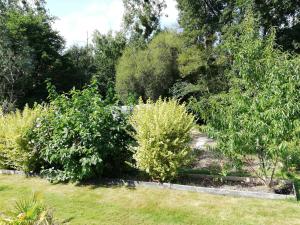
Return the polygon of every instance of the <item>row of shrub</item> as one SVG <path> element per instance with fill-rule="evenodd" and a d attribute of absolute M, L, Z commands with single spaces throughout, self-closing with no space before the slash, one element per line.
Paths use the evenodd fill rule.
<path fill-rule="evenodd" d="M 159 100 L 155 103 L 149 101 L 144 105 L 141 101 L 139 106 L 134 109 L 131 115 L 127 112 L 122 112 L 116 101 L 109 99 L 102 99 L 98 93 L 97 86 L 93 84 L 81 91 L 73 90 L 66 94 L 58 95 L 53 87 L 49 84 L 50 104 L 45 106 L 37 105 L 31 109 L 27 107 L 22 111 L 18 111 L 0 116 L 0 166 L 4 168 L 22 170 L 31 173 L 40 173 L 52 181 L 80 181 L 102 177 L 115 177 L 130 171 L 135 167 L 147 172 L 154 179 L 163 181 L 173 179 L 177 174 L 178 168 L 187 162 L 191 151 L 189 147 L 190 137 L 189 133 L 194 121 L 194 117 L 186 112 L 185 106 L 174 100 Z"/>

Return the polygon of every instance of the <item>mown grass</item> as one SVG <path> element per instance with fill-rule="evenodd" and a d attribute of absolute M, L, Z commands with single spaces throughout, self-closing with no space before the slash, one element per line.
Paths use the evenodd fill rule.
<path fill-rule="evenodd" d="M 216 224 L 233 225 L 238 224 L 245 225 L 249 224 L 296 225 L 300 224 L 300 204 L 295 201 L 261 200 L 257 199 L 228 197 L 177 191 L 140 188 L 134 189 L 130 189 L 123 187 L 103 187 L 95 185 L 77 186 L 73 184 L 59 184 L 53 185 L 44 180 L 37 178 L 25 178 L 21 176 L 14 176 L 0 175 L 0 212 L 8 211 L 12 207 L 15 200 L 22 197 L 29 196 L 33 192 L 39 192 L 43 197 L 45 202 L 51 207 L 55 209 L 54 214 L 61 221 L 69 221 L 68 224 L 78 224 L 82 225 L 87 224 L 124 224 L 128 225 L 133 224 L 159 224 L 163 225 L 190 224 L 206 224 L 204 225 Z"/>

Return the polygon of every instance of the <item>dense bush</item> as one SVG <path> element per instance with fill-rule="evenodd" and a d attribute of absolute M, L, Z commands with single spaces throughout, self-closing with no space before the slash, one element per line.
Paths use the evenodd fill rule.
<path fill-rule="evenodd" d="M 32 197 L 28 198 L 21 199 L 16 202 L 14 207 L 10 214 L 6 216 L 0 215 L 0 224 L 11 225 L 35 225 L 37 224 L 52 225 L 56 224 L 54 220 L 53 216 L 51 212 L 43 203 L 35 193 Z"/>
<path fill-rule="evenodd" d="M 124 103 L 130 94 L 134 94 L 138 96 L 142 96 L 144 100 L 149 98 L 153 99 L 157 99 L 161 96 L 168 96 L 171 87 L 179 77 L 179 73 L 177 65 L 177 59 L 179 39 L 175 33 L 169 32 L 162 32 L 153 39 L 145 49 L 138 49 L 134 47 L 128 47 L 124 52 L 117 66 L 116 83 L 116 91 L 120 96 Z"/>
<path fill-rule="evenodd" d="M 19 111 L 13 112 L 9 114 L 0 114 L 0 167 L 11 169 L 24 170 L 28 172 L 34 168 L 34 163 L 35 153 L 28 147 L 27 133 L 34 123 L 37 118 L 46 110 L 41 106 L 37 106 L 32 109 L 26 106 L 23 111 Z"/>
<path fill-rule="evenodd" d="M 131 139 L 125 130 L 126 128 L 126 122 L 125 117 L 118 108 L 108 102 L 102 100 L 95 87 L 91 86 L 81 91 L 73 90 L 68 94 L 62 95 L 57 95 L 53 89 L 50 90 L 52 100 L 47 115 L 41 118 L 29 135 L 31 142 L 31 147 L 40 154 L 41 160 L 45 162 L 40 171 L 52 180 L 63 181 L 68 180 L 79 181 L 103 175 L 115 175 L 121 172 L 125 166 L 125 161 L 130 158 L 130 154 L 127 148 L 128 143 Z"/>
<path fill-rule="evenodd" d="M 145 171 L 154 179 L 162 181 L 170 180 L 176 177 L 178 168 L 189 162 L 191 150 L 189 146 L 190 138 L 190 131 L 194 123 L 194 117 L 186 112 L 185 105 L 180 105 L 176 100 L 170 100 L 170 101 L 159 99 L 155 104 L 149 100 L 146 104 L 142 104 L 135 108 L 130 119 L 131 124 L 135 130 L 134 138 L 135 138 L 138 144 L 134 157 L 137 163 L 138 168 Z"/>
<path fill-rule="evenodd" d="M 255 19 L 249 14 L 242 24 L 233 28 L 228 32 L 223 46 L 225 50 L 232 58 L 232 67 L 227 74 L 230 80 L 231 88 L 228 93 L 217 95 L 210 98 L 204 112 L 207 112 L 208 131 L 219 140 L 219 146 L 223 153 L 241 165 L 246 164 L 252 168 L 253 172 L 267 184 L 272 186 L 272 178 L 282 162 L 287 168 L 289 163 L 295 163 L 300 153 L 299 143 L 300 131 L 300 101 L 300 58 L 282 52 L 274 48 L 274 32 L 270 32 L 270 35 L 266 38 L 261 37 L 259 28 L 256 25 Z M 260 170 L 256 170 L 253 166 L 252 159 L 258 159 Z M 271 180 L 266 178 L 271 176 Z"/>

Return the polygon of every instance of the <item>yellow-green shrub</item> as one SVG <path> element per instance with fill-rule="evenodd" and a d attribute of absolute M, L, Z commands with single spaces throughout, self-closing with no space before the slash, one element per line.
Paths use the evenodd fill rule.
<path fill-rule="evenodd" d="M 176 177 L 178 168 L 190 161 L 191 149 L 189 145 L 190 139 L 190 131 L 194 123 L 194 116 L 188 113 L 184 105 L 180 105 L 176 100 L 164 100 L 160 99 L 154 103 L 150 100 L 145 104 L 141 104 L 135 108 L 130 119 L 131 124 L 135 130 L 134 138 L 135 138 L 138 144 L 134 157 L 138 168 L 148 173 L 153 179 L 162 181 L 170 180 Z"/>
<path fill-rule="evenodd" d="M 27 132 L 32 126 L 34 122 L 41 114 L 44 110 L 42 106 L 36 106 L 32 109 L 26 106 L 23 111 L 18 111 L 7 114 L 0 113 L 0 167 L 10 169 L 15 169 L 28 171 L 30 161 L 34 153 L 28 148 L 28 142 L 26 136 Z"/>

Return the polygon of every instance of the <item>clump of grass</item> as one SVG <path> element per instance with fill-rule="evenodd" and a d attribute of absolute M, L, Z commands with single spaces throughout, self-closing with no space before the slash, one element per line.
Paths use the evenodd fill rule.
<path fill-rule="evenodd" d="M 15 225 L 52 225 L 56 224 L 54 221 L 53 215 L 50 209 L 47 208 L 40 199 L 38 195 L 39 194 L 34 193 L 30 198 L 24 198 L 17 201 L 16 201 L 14 206 L 9 215 L 0 215 L 0 224 Z"/>

